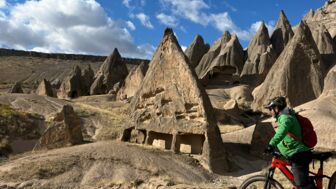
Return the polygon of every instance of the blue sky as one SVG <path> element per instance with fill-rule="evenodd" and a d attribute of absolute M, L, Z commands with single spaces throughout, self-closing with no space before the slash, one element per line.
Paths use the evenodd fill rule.
<path fill-rule="evenodd" d="M 211 44 L 227 30 L 237 34 L 243 47 L 246 47 L 258 28 L 259 24 L 264 21 L 271 33 L 277 21 L 280 10 L 284 10 L 291 24 L 296 25 L 310 9 L 316 9 L 324 5 L 324 0 L 255 0 L 251 1 L 245 0 L 38 0 L 27 1 L 23 0 L 0 0 L 0 47 L 47 52 L 72 53 L 107 55 L 117 46 L 122 56 L 144 58 L 150 58 L 159 42 L 166 27 L 172 27 L 177 36 L 180 45 L 184 48 L 191 43 L 196 34 L 201 34 L 207 43 Z"/>

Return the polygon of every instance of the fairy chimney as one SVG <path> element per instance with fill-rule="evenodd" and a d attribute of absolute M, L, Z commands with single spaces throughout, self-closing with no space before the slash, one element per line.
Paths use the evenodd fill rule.
<path fill-rule="evenodd" d="M 254 86 L 259 85 L 265 78 L 276 59 L 276 55 L 273 48 L 272 49 L 271 42 L 269 36 L 268 31 L 263 21 L 258 31 L 249 44 L 247 51 L 248 57 L 244 65 L 243 72 L 242 70 L 241 76 L 242 80 Z"/>
<path fill-rule="evenodd" d="M 202 36 L 198 35 L 197 35 L 193 41 L 185 51 L 186 56 L 189 58 L 190 62 L 192 68 L 195 68 L 198 64 L 203 56 L 209 49 L 210 48 L 209 44 L 205 44 L 203 39 Z"/>
<path fill-rule="evenodd" d="M 294 33 L 290 24 L 283 10 L 281 10 L 279 18 L 275 28 L 271 36 L 271 42 L 275 52 L 278 57 L 282 51 L 287 44 L 294 35 Z"/>
<path fill-rule="evenodd" d="M 16 82 L 12 87 L 12 88 L 8 90 L 8 93 L 24 93 L 20 82 Z"/>
<path fill-rule="evenodd" d="M 68 77 L 65 78 L 60 87 L 57 93 L 57 97 L 63 99 L 69 99 L 78 97 L 83 95 L 82 89 L 82 85 L 81 70 L 79 66 L 77 65 L 76 65 Z"/>
<path fill-rule="evenodd" d="M 236 35 L 233 35 L 229 41 L 226 44 L 222 45 L 219 53 L 212 61 L 207 64 L 203 64 L 198 68 L 202 68 L 202 72 L 199 76 L 203 81 L 203 83 L 210 84 L 218 84 L 231 83 L 233 73 L 234 74 L 239 75 L 243 68 L 244 62 L 244 52 L 242 47 Z"/>
<path fill-rule="evenodd" d="M 312 33 L 312 35 L 320 53 L 324 62 L 326 65 L 326 69 L 328 69 L 333 66 L 336 62 L 336 47 L 333 41 L 333 39 L 327 29 L 323 24 L 317 24 L 319 25 L 311 26 L 310 26 Z"/>
<path fill-rule="evenodd" d="M 91 95 L 102 94 L 107 94 L 113 87 L 116 83 L 121 82 L 127 77 L 128 73 L 128 71 L 126 65 L 122 60 L 121 56 L 116 48 L 115 48 L 111 55 L 106 59 L 96 74 L 95 79 L 92 85 L 91 84 L 90 93 Z"/>
<path fill-rule="evenodd" d="M 125 80 L 125 81 L 119 90 L 117 94 L 117 99 L 123 100 L 134 96 L 139 88 L 143 80 L 148 69 L 148 63 L 143 62 L 138 66 L 133 68 L 129 73 Z"/>
<path fill-rule="evenodd" d="M 252 105 L 254 109 L 262 109 L 262 106 L 275 96 L 285 96 L 288 98 L 289 106 L 294 107 L 301 104 L 316 98 L 321 94 L 323 86 L 323 81 L 324 65 L 310 30 L 305 22 L 301 21 L 297 29 L 293 38 L 285 48 L 275 63 L 272 67 L 265 80 L 258 88 L 253 91 L 254 96 L 254 100 Z"/>
<path fill-rule="evenodd" d="M 219 130 L 217 126 L 210 101 L 204 89 L 200 84 L 194 71 L 188 63 L 189 59 L 184 54 L 176 39 L 172 29 L 166 29 L 163 37 L 149 65 L 149 67 L 141 86 L 132 100 L 129 110 L 133 126 L 125 130 L 122 139 L 128 141 L 134 128 L 143 136 L 140 143 L 156 146 L 160 148 L 167 149 L 177 152 L 193 154 L 202 154 L 201 163 L 212 171 L 218 173 L 222 172 L 228 169 L 228 164 L 226 160 L 226 155 L 221 138 Z"/>
<path fill-rule="evenodd" d="M 221 50 L 221 48 L 225 46 L 230 40 L 231 39 L 231 35 L 227 30 L 219 39 L 215 41 L 213 45 L 212 45 L 207 53 L 203 56 L 198 65 L 195 69 L 196 73 L 198 76 L 198 78 L 201 78 L 207 75 L 207 69 L 206 69 L 211 63 L 219 54 Z"/>
<path fill-rule="evenodd" d="M 51 85 L 49 81 L 45 79 L 43 79 L 40 83 L 37 89 L 36 90 L 36 94 L 42 96 L 46 96 L 53 97 L 53 91 Z"/>
<path fill-rule="evenodd" d="M 90 87 L 92 84 L 94 80 L 94 72 L 91 67 L 89 63 L 82 71 L 81 75 L 82 79 L 82 84 L 81 89 L 82 87 L 82 93 L 85 95 L 89 95 L 90 93 Z"/>

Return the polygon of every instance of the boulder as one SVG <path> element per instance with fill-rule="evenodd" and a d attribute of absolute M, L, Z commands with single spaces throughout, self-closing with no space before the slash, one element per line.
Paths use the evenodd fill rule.
<path fill-rule="evenodd" d="M 79 66 L 77 65 L 76 65 L 68 77 L 65 78 L 65 79 L 62 83 L 57 93 L 57 97 L 63 99 L 69 99 L 78 97 L 83 95 L 82 87 L 82 83 L 81 70 Z"/>
<path fill-rule="evenodd" d="M 120 89 L 117 94 L 117 99 L 123 100 L 134 96 L 138 90 L 144 78 L 148 68 L 148 63 L 142 62 L 138 67 L 134 67 L 129 73 L 125 80 L 125 81 Z"/>
<path fill-rule="evenodd" d="M 49 81 L 45 79 L 43 79 L 40 83 L 38 87 L 35 92 L 38 95 L 42 96 L 46 96 L 53 97 L 53 90 Z"/>
<path fill-rule="evenodd" d="M 12 87 L 12 88 L 8 90 L 8 93 L 24 93 L 20 82 L 16 82 Z"/>
<path fill-rule="evenodd" d="M 258 155 L 260 156 L 263 154 L 264 150 L 267 146 L 271 138 L 274 136 L 275 132 L 271 123 L 269 122 L 263 122 L 252 126 L 236 131 L 228 133 L 222 134 L 222 138 L 224 143 L 235 144 L 239 146 L 247 146 L 250 153 L 254 155 Z"/>
<path fill-rule="evenodd" d="M 195 68 L 198 64 L 205 53 L 207 53 L 210 47 L 209 44 L 205 44 L 203 39 L 202 36 L 198 35 L 194 38 L 194 40 L 193 41 L 185 51 L 185 55 L 189 58 L 190 62 L 192 68 Z"/>
<path fill-rule="evenodd" d="M 125 63 L 122 59 L 117 49 L 115 48 L 111 55 L 106 58 L 106 59 L 98 71 L 95 76 L 94 82 L 92 84 L 90 88 L 90 94 L 92 95 L 103 94 L 107 94 L 113 87 L 116 83 L 125 81 L 123 80 L 128 76 L 128 71 Z"/>
<path fill-rule="evenodd" d="M 288 44 L 278 58 L 268 74 L 263 84 L 257 89 L 259 90 L 253 92 L 254 96 L 254 100 L 252 106 L 255 109 L 263 110 L 263 105 L 267 103 L 272 98 L 276 96 L 286 96 L 288 99 L 289 106 L 296 106 L 317 98 L 321 94 L 323 86 L 324 65 L 309 28 L 306 23 L 302 21 L 299 25 L 292 40 Z"/>
<path fill-rule="evenodd" d="M 279 56 L 282 51 L 287 44 L 294 35 L 294 33 L 290 24 L 283 10 L 281 10 L 280 15 L 274 30 L 271 36 L 271 43 L 277 56 Z"/>
<path fill-rule="evenodd" d="M 268 31 L 264 23 L 262 23 L 258 31 L 248 45 L 247 54 L 248 57 L 244 65 L 241 75 L 242 81 L 250 84 L 254 86 L 259 85 L 265 78 L 276 59 L 276 54 L 274 50 L 271 45 L 271 42 L 269 36 Z"/>
<path fill-rule="evenodd" d="M 64 105 L 61 112 L 57 113 L 53 119 L 48 123 L 48 127 L 42 135 L 39 141 L 36 145 L 34 149 L 36 150 L 43 149 L 50 149 L 64 147 L 83 143 L 82 129 L 82 123 L 80 118 L 76 114 L 73 109 L 72 105 Z"/>
<path fill-rule="evenodd" d="M 132 99 L 129 110 L 133 125 L 129 129 L 125 129 L 122 140 L 129 141 L 132 129 L 140 131 L 146 135 L 145 143 L 151 145 L 177 152 L 195 154 L 201 154 L 201 163 L 210 170 L 217 173 L 220 173 L 228 169 L 225 150 L 222 145 L 220 135 L 209 99 L 204 89 L 200 84 L 194 71 L 188 62 L 189 60 L 184 54 L 176 39 L 171 28 L 166 29 L 163 37 L 150 63 L 145 77 L 137 93 Z"/>

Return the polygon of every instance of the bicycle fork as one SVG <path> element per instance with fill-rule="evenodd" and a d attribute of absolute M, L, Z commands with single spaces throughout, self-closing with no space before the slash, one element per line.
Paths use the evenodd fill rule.
<path fill-rule="evenodd" d="M 272 180 L 274 175 L 275 169 L 276 168 L 271 167 L 267 173 L 266 178 L 265 184 L 264 185 L 264 189 L 269 189 L 271 188 L 271 184 L 270 180 Z"/>

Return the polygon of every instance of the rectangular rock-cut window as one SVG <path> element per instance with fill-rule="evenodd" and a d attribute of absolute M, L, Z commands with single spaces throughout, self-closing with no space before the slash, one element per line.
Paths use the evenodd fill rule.
<path fill-rule="evenodd" d="M 172 140 L 173 136 L 172 134 L 161 133 L 152 131 L 150 131 L 148 135 L 148 140 L 147 144 L 152 145 L 159 148 L 164 149 L 171 149 Z"/>
<path fill-rule="evenodd" d="M 176 137 L 176 142 L 175 146 L 178 152 L 192 154 L 202 154 L 203 148 L 203 144 L 205 140 L 205 136 L 200 134 L 178 134 Z"/>

